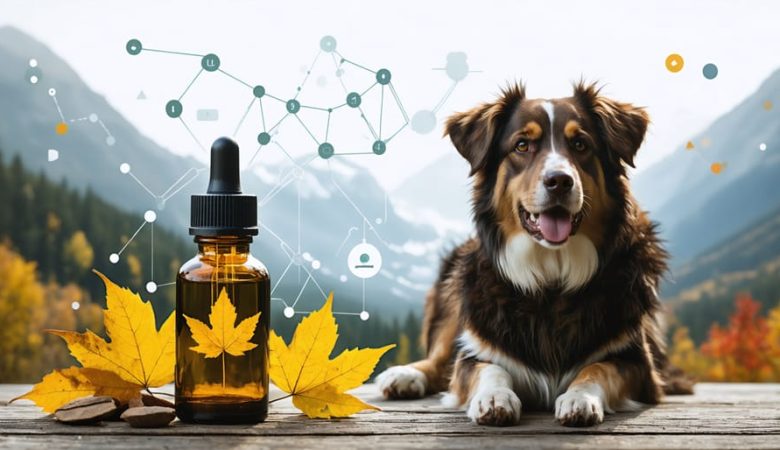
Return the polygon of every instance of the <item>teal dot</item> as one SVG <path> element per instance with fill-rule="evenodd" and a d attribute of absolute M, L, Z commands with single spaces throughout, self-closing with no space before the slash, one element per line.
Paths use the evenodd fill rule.
<path fill-rule="evenodd" d="M 270 134 L 266 132 L 262 132 L 258 135 L 257 139 L 260 145 L 266 145 L 270 142 L 271 138 Z"/>
<path fill-rule="evenodd" d="M 181 102 L 177 100 L 170 100 L 166 105 L 165 110 L 167 115 L 172 118 L 177 118 L 181 116 L 183 110 L 183 106 Z"/>
<path fill-rule="evenodd" d="M 370 256 L 366 253 L 364 253 L 360 255 L 360 262 L 364 264 L 369 262 L 370 258 Z"/>
<path fill-rule="evenodd" d="M 141 52 L 142 48 L 142 45 L 140 41 L 136 39 L 132 39 L 127 42 L 126 47 L 126 51 L 131 55 L 137 55 Z"/>
<path fill-rule="evenodd" d="M 320 46 L 321 50 L 329 53 L 334 51 L 336 49 L 337 43 L 335 38 L 331 36 L 324 36 L 320 42 Z"/>
<path fill-rule="evenodd" d="M 334 148 L 332 144 L 325 142 L 321 144 L 320 144 L 318 148 L 318 152 L 320 157 L 324 159 L 327 159 L 333 156 L 334 152 Z"/>
<path fill-rule="evenodd" d="M 356 92 L 352 92 L 347 95 L 346 102 L 349 106 L 355 108 L 359 107 L 362 101 L 360 94 Z"/>
<path fill-rule="evenodd" d="M 381 155 L 385 153 L 386 149 L 386 144 L 383 140 L 378 140 L 373 143 L 372 148 L 373 152 L 378 155 Z"/>
<path fill-rule="evenodd" d="M 383 69 L 385 68 L 379 70 L 376 74 L 376 79 L 378 83 L 382 85 L 386 85 L 390 83 L 391 77 L 391 72 L 387 69 Z"/>
<path fill-rule="evenodd" d="M 214 54 L 206 54 L 202 59 L 201 64 L 203 69 L 210 72 L 213 72 L 219 69 L 220 65 L 220 60 L 218 56 Z"/>
<path fill-rule="evenodd" d="M 253 92 L 254 96 L 258 98 L 262 98 L 265 94 L 265 90 L 264 86 L 260 85 L 258 85 L 253 88 Z"/>
<path fill-rule="evenodd" d="M 300 102 L 294 99 L 293 99 L 286 101 L 286 108 L 289 113 L 294 114 L 298 112 L 299 111 L 301 107 Z"/>
<path fill-rule="evenodd" d="M 702 70 L 703 76 L 707 79 L 711 80 L 717 77 L 718 73 L 718 68 L 715 64 L 711 63 L 709 63 L 704 66 Z"/>

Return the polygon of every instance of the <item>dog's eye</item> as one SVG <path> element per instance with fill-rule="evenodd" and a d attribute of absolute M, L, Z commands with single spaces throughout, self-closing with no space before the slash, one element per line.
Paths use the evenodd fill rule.
<path fill-rule="evenodd" d="M 526 152 L 529 150 L 530 146 L 528 141 L 524 139 L 521 139 L 516 143 L 515 150 L 522 153 Z"/>
<path fill-rule="evenodd" d="M 584 152 L 587 148 L 587 146 L 585 142 L 581 139 L 575 139 L 572 143 L 573 146 L 576 151 L 580 152 Z"/>

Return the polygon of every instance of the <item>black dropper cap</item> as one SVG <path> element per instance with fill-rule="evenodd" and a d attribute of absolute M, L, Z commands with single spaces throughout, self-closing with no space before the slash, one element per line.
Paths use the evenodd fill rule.
<path fill-rule="evenodd" d="M 190 235 L 209 236 L 250 236 L 258 234 L 257 221 L 257 201 L 256 196 L 242 194 L 240 183 L 239 156 L 239 146 L 229 138 L 221 137 L 214 142 L 211 148 L 211 162 L 209 183 L 206 195 L 191 195 L 191 225 L 189 231 Z"/>

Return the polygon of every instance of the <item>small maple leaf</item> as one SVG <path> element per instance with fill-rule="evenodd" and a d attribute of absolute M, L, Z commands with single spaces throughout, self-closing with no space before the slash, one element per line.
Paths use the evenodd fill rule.
<path fill-rule="evenodd" d="M 235 356 L 243 356 L 246 351 L 256 348 L 257 344 L 250 342 L 254 334 L 260 316 L 260 312 L 243 320 L 236 326 L 237 315 L 236 310 L 228 296 L 225 288 L 223 287 L 216 302 L 212 305 L 209 320 L 211 327 L 194 318 L 183 315 L 191 331 L 193 338 L 198 345 L 190 348 L 195 352 L 203 354 L 207 358 L 215 358 L 225 353 Z"/>
<path fill-rule="evenodd" d="M 145 302 L 136 294 L 125 288 L 119 287 L 101 273 L 94 271 L 105 283 L 107 308 L 104 312 L 104 325 L 110 343 L 91 331 L 80 333 L 72 331 L 48 330 L 52 334 L 59 336 L 65 340 L 71 353 L 83 367 L 73 367 L 51 372 L 29 392 L 19 397 L 31 400 L 49 413 L 72 399 L 92 394 L 112 396 L 120 400 L 128 400 L 139 396 L 142 389 L 146 390 L 173 382 L 175 360 L 174 327 L 174 313 L 170 315 L 157 331 L 154 311 L 150 302 Z"/>
<path fill-rule="evenodd" d="M 333 294 L 331 293 L 322 309 L 313 312 L 303 319 L 296 329 L 289 346 L 272 330 L 269 339 L 270 360 L 269 375 L 275 385 L 292 396 L 293 404 L 310 418 L 345 417 L 366 409 L 380 409 L 363 401 L 345 392 L 359 386 L 368 379 L 382 355 L 396 345 L 390 345 L 375 349 L 370 348 L 346 350 L 332 360 L 329 357 L 337 341 L 337 326 L 332 311 Z"/>

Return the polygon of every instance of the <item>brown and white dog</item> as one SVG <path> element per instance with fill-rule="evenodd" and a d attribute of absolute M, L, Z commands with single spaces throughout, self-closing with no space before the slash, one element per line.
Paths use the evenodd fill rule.
<path fill-rule="evenodd" d="M 508 86 L 497 100 L 448 118 L 445 132 L 472 168 L 475 236 L 456 248 L 443 261 L 439 277 L 427 297 L 422 338 L 428 357 L 409 365 L 390 367 L 376 379 L 383 394 L 390 398 L 414 398 L 447 390 L 449 403 L 465 407 L 471 420 L 484 425 L 511 425 L 519 422 L 522 408 L 553 410 L 559 423 L 570 426 L 601 424 L 604 414 L 658 403 L 663 393 L 691 392 L 691 382 L 669 366 L 657 318 L 660 306 L 655 289 L 666 268 L 666 256 L 655 230 L 630 193 L 626 173 L 644 138 L 649 119 L 644 109 L 603 97 L 595 86 L 579 83 L 571 97 L 548 100 L 526 98 L 523 85 Z"/>

